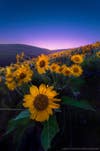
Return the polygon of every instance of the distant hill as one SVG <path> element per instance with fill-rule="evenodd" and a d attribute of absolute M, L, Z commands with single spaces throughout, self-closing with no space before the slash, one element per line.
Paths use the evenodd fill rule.
<path fill-rule="evenodd" d="M 70 53 L 73 52 L 80 53 L 89 52 L 97 50 L 100 50 L 100 43 L 98 40 L 97 42 L 83 46 L 75 48 L 63 49 L 53 50 L 51 51 L 48 49 L 41 48 L 33 46 L 21 44 L 0 44 L 0 66 L 5 66 L 15 62 L 16 60 L 16 54 L 21 54 L 19 53 L 24 52 L 26 56 L 33 57 L 35 57 L 41 54 L 50 54 L 59 52 L 64 51 L 69 51 Z"/>
<path fill-rule="evenodd" d="M 0 66 L 10 65 L 8 64 L 13 63 L 14 63 L 16 59 L 16 54 L 18 53 L 19 55 L 22 51 L 23 53 L 24 51 L 25 55 L 33 57 L 31 56 L 34 56 L 35 57 L 43 53 L 43 54 L 47 54 L 51 51 L 50 50 L 37 47 L 28 45 L 20 44 L 0 44 Z"/>

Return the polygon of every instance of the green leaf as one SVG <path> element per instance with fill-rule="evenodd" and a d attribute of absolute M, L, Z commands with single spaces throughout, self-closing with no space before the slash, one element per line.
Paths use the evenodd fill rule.
<path fill-rule="evenodd" d="M 29 118 L 30 115 L 29 110 L 25 110 L 21 112 L 14 120 L 19 120 L 25 118 Z"/>
<path fill-rule="evenodd" d="M 44 123 L 44 128 L 43 128 L 41 140 L 42 140 L 42 144 L 45 150 L 46 151 L 50 146 L 51 141 L 56 134 L 59 130 L 58 125 L 56 119 L 56 118 L 57 117 L 53 116 L 49 118 L 49 120 Z"/>
<path fill-rule="evenodd" d="M 6 133 L 4 134 L 6 135 L 10 133 L 15 129 L 18 127 L 23 125 L 23 126 L 27 125 L 27 124 L 29 121 L 29 117 L 30 115 L 28 110 L 24 110 L 26 111 L 22 111 L 22 112 L 18 114 L 16 118 L 10 120 L 8 124 L 8 128 Z"/>
<path fill-rule="evenodd" d="M 80 108 L 87 110 L 95 111 L 95 109 L 86 101 L 82 100 L 78 101 L 69 97 L 64 96 L 63 98 L 62 96 L 62 99 L 63 103 L 69 105 Z"/>

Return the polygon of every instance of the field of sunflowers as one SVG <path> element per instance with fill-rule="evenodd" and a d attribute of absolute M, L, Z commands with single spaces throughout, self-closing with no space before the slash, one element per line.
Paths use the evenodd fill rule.
<path fill-rule="evenodd" d="M 24 52 L 16 55 L 16 63 L 10 65 L 5 67 L 0 67 L 0 120 L 0 148 L 4 148 L 0 151 L 8 150 L 12 151 L 52 151 L 69 150 L 66 148 L 81 147 L 100 147 L 100 121 L 97 119 L 100 119 L 100 78 L 100 41 L 93 44 L 73 49 L 60 51 L 46 55 L 42 54 L 36 58 L 31 58 L 26 59 Z M 95 129 L 96 133 L 95 131 L 92 136 L 91 133 Z M 87 135 L 82 136 L 86 131 Z M 87 128 L 84 131 L 83 126 Z M 90 133 L 87 132 L 91 129 Z M 95 144 L 93 144 L 95 138 Z M 93 126 L 95 123 L 95 128 Z M 88 122 L 88 126 L 86 126 Z M 83 140 L 87 140 L 86 142 Z"/>

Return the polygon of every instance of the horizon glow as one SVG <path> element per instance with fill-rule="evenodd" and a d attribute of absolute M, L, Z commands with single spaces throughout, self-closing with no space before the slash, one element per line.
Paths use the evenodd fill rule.
<path fill-rule="evenodd" d="M 75 41 L 66 41 L 68 40 L 63 41 L 65 40 L 61 41 L 56 42 L 58 41 L 52 41 L 48 42 L 47 40 L 47 43 L 45 39 L 45 41 L 42 41 L 32 42 L 32 40 L 27 41 L 29 40 L 24 41 L 26 42 L 19 40 L 21 41 L 11 42 L 8 41 L 4 42 L 2 41 L 0 44 L 22 44 L 29 45 L 42 48 L 51 50 L 64 49 L 75 48 L 86 45 L 91 44 L 97 41 L 100 41 L 98 40 L 83 41 L 77 41 L 79 40 Z"/>

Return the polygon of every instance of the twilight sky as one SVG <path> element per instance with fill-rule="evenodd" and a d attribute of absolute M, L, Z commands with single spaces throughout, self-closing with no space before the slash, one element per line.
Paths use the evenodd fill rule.
<path fill-rule="evenodd" d="M 0 0 L 0 44 L 5 43 L 13 43 L 28 44 L 40 47 L 52 49 L 56 49 L 61 48 L 63 49 L 75 47 L 86 44 L 91 43 L 96 41 L 100 41 L 100 0 Z"/>

